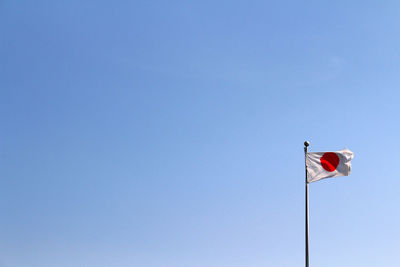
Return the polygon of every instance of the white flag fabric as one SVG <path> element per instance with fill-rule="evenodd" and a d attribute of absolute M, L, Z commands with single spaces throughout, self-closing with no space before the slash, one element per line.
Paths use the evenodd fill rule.
<path fill-rule="evenodd" d="M 334 152 L 311 152 L 306 154 L 307 179 L 308 183 L 314 182 L 326 178 L 342 176 L 349 176 L 351 169 L 351 161 L 354 157 L 354 153 L 347 149 Z"/>

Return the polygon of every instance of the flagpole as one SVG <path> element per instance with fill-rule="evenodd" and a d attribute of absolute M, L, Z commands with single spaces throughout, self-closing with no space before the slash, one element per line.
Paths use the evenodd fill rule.
<path fill-rule="evenodd" d="M 309 200 L 308 196 L 309 194 L 307 176 L 306 156 L 307 155 L 308 147 L 311 144 L 307 141 L 304 142 L 305 163 L 305 267 L 309 267 Z"/>

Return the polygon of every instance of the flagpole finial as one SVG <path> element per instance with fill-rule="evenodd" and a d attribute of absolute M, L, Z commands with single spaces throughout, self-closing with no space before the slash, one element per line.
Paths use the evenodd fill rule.
<path fill-rule="evenodd" d="M 305 147 L 307 147 L 311 144 L 307 141 L 305 141 L 304 144 Z"/>

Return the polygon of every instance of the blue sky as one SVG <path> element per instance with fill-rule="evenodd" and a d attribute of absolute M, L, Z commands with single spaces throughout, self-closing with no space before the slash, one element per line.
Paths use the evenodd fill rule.
<path fill-rule="evenodd" d="M 338 150 L 347 147 L 355 153 L 351 176 L 324 180 L 310 185 L 310 226 L 311 266 L 354 267 L 398 266 L 400 245 L 399 186 L 400 143 L 399 138 L 400 60 L 399 1 L 302 1 L 21 1 L 0 1 L 0 257 L 0 267 L 45 266 L 136 266 L 140 267 L 167 266 L 255 266 L 291 267 L 304 265 L 304 166 L 303 141 L 311 141 L 310 151 Z"/>

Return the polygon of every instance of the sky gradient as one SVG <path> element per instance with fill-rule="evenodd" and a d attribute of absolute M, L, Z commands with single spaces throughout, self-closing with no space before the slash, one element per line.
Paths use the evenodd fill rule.
<path fill-rule="evenodd" d="M 85 266 L 152 267 L 257 266 L 288 267 L 304 266 L 304 164 L 303 141 L 310 140 L 309 151 L 330 151 L 348 148 L 355 153 L 351 176 L 324 180 L 310 185 L 310 266 L 339 267 L 398 267 L 400 244 L 400 170 L 400 125 L 399 121 L 400 79 L 400 2 L 396 1 L 250 1 L 24 1 L 4 1 L 0 2 L 0 248 L 0 267 L 66 267 Z"/>

